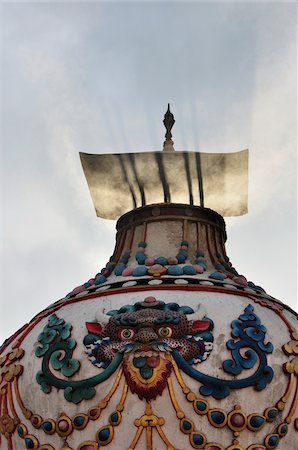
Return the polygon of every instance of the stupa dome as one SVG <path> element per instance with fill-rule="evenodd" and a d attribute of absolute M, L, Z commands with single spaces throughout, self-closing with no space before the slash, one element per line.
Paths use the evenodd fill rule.
<path fill-rule="evenodd" d="M 135 208 L 118 219 L 115 249 L 106 266 L 99 273 L 41 312 L 2 345 L 0 360 L 1 387 L 0 394 L 0 450 L 38 449 L 43 450 L 96 450 L 103 448 L 118 450 L 183 450 L 190 449 L 221 450 L 297 450 L 298 353 L 297 315 L 289 307 L 266 293 L 264 289 L 250 281 L 233 267 L 226 253 L 225 244 L 227 237 L 224 219 L 219 213 L 205 206 L 195 206 L 195 202 L 176 203 L 172 200 L 139 206 L 135 194 Z M 174 181 L 165 182 L 167 169 L 163 172 L 159 161 L 158 166 L 164 192 L 173 199 L 179 198 Z M 135 193 L 131 180 L 143 187 L 143 196 L 153 189 L 134 173 L 126 173 L 126 185 Z M 245 193 L 238 192 L 233 208 L 241 214 L 245 211 Z M 171 137 L 168 133 L 165 148 L 173 156 Z M 84 161 L 85 173 L 95 168 Z M 189 179 L 186 175 L 184 185 L 189 190 Z M 177 161 L 185 157 L 177 152 Z M 238 161 L 246 157 L 243 152 Z M 89 179 L 95 194 L 96 188 Z"/>

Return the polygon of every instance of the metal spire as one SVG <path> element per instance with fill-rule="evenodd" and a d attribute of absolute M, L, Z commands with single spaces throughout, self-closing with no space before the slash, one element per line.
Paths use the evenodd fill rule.
<path fill-rule="evenodd" d="M 174 151 L 172 136 L 171 130 L 175 122 L 174 116 L 171 112 L 170 109 L 170 105 L 168 102 L 168 108 L 164 116 L 164 118 L 163 122 L 166 129 L 166 133 L 165 136 L 166 140 L 164 141 L 163 150 L 164 151 Z"/>

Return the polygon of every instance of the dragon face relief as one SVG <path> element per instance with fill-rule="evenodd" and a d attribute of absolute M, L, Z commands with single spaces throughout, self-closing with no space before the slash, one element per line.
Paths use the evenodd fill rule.
<path fill-rule="evenodd" d="M 206 317 L 199 319 L 199 312 L 195 313 L 193 309 L 187 306 L 180 306 L 176 303 L 165 303 L 157 300 L 153 297 L 146 297 L 144 301 L 122 307 L 118 310 L 109 311 L 106 315 L 101 314 L 98 322 L 87 322 L 86 326 L 89 333 L 85 336 L 84 341 L 89 358 L 97 367 L 107 368 L 118 352 L 123 353 L 123 369 L 126 380 L 132 392 L 137 394 L 139 398 L 149 400 L 154 399 L 163 392 L 172 369 L 171 352 L 176 351 L 191 365 L 200 363 L 206 359 L 212 350 L 213 336 L 211 332 L 213 328 L 213 322 Z"/>

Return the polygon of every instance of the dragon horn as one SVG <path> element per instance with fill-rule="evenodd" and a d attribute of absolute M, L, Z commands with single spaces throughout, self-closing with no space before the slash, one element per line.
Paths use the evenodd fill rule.
<path fill-rule="evenodd" d="M 206 312 L 205 307 L 199 304 L 194 312 L 195 313 L 189 314 L 187 316 L 188 320 L 192 320 L 193 321 L 202 319 L 206 314 Z"/>
<path fill-rule="evenodd" d="M 96 320 L 100 323 L 105 324 L 107 324 L 109 320 L 109 315 L 108 317 L 105 313 L 105 309 L 106 308 L 102 307 L 97 312 L 95 316 L 96 316 Z"/>

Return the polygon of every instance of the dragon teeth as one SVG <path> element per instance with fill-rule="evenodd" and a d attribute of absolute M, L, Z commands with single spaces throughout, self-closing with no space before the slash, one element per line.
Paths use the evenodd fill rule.
<path fill-rule="evenodd" d="M 158 352 L 150 350 L 151 351 L 138 351 L 134 352 L 134 355 L 133 356 L 137 358 L 138 357 L 147 357 L 158 356 Z"/>

